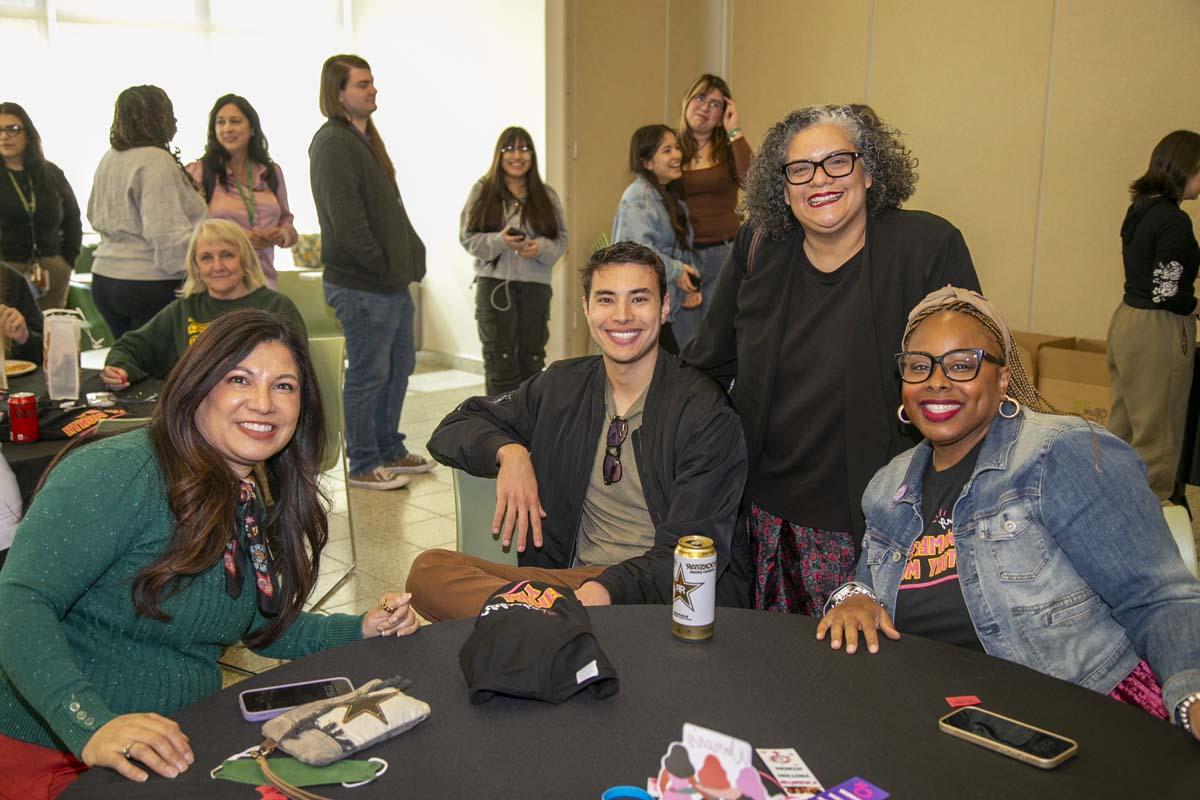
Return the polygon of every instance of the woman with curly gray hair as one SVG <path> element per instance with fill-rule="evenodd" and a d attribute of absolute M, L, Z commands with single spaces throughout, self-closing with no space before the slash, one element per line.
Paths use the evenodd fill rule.
<path fill-rule="evenodd" d="M 906 311 L 933 289 L 949 284 L 979 290 L 978 280 L 962 234 L 944 219 L 925 212 L 899 209 L 915 190 L 916 161 L 896 131 L 864 104 L 805 107 L 789 114 L 769 131 L 748 172 L 743 210 L 748 217 L 712 293 L 712 303 L 695 342 L 683 353 L 685 360 L 729 384 L 746 433 L 751 469 L 742 505 L 755 564 L 755 608 L 818 614 L 829 594 L 852 575 L 865 524 L 859 501 L 871 476 L 891 458 L 914 444 L 893 414 L 901 394 L 892 345 L 904 329 Z"/>

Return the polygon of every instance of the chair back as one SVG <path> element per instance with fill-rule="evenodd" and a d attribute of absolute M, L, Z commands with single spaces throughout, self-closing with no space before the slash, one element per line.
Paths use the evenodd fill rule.
<path fill-rule="evenodd" d="M 320 469 L 323 473 L 338 463 L 341 450 L 341 439 L 344 423 L 342 386 L 344 363 L 344 338 L 340 336 L 310 337 L 309 342 L 310 357 L 313 363 L 325 413 L 326 434 L 325 453 Z"/>
<path fill-rule="evenodd" d="M 458 469 L 451 469 L 455 496 L 457 535 L 457 548 L 459 552 L 502 564 L 517 565 L 517 553 L 515 547 L 502 548 L 498 537 L 492 535 L 491 526 L 496 504 L 496 483 L 494 479 L 476 477 Z"/>
<path fill-rule="evenodd" d="M 341 336 L 342 331 L 332 308 L 326 305 L 323 286 L 323 273 L 319 270 L 281 270 L 277 274 L 277 283 L 278 291 L 293 301 L 300 313 L 310 337 Z"/>

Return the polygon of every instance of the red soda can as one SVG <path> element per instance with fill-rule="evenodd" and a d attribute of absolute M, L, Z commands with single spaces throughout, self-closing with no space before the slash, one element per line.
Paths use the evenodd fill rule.
<path fill-rule="evenodd" d="M 39 423 L 37 409 L 37 395 L 27 392 L 19 392 L 10 395 L 8 404 L 10 419 L 10 438 L 12 442 L 27 443 L 39 441 Z"/>

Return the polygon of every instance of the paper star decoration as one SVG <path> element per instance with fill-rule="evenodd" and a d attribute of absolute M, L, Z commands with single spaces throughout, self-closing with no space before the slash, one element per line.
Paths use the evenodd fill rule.
<path fill-rule="evenodd" d="M 673 601 L 680 600 L 686 605 L 688 609 L 694 611 L 694 607 L 691 598 L 692 593 L 704 585 L 701 583 L 695 583 L 687 582 L 684 577 L 682 567 L 678 566 L 675 578 L 673 582 Z"/>
<path fill-rule="evenodd" d="M 381 703 L 399 692 L 395 688 L 382 691 L 366 693 L 358 696 L 351 701 L 345 704 L 346 710 L 342 720 L 342 726 L 346 725 L 358 716 L 369 714 L 375 717 L 386 726 L 388 721 L 381 707 Z"/>

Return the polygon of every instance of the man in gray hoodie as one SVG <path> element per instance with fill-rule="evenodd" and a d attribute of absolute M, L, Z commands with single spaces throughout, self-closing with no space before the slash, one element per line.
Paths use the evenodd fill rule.
<path fill-rule="evenodd" d="M 376 109 L 376 90 L 368 62 L 355 55 L 334 55 L 323 64 L 319 109 L 328 120 L 316 133 L 309 147 L 311 184 L 321 230 L 325 297 L 343 327 L 349 364 L 344 379 L 345 436 L 350 468 L 349 486 L 381 490 L 400 488 L 409 482 L 408 473 L 431 471 L 434 463 L 407 450 L 399 423 L 408 381 L 415 365 L 414 308 L 408 285 L 425 275 L 425 248 L 407 216 L 395 179 L 395 168 L 370 117 Z"/>

